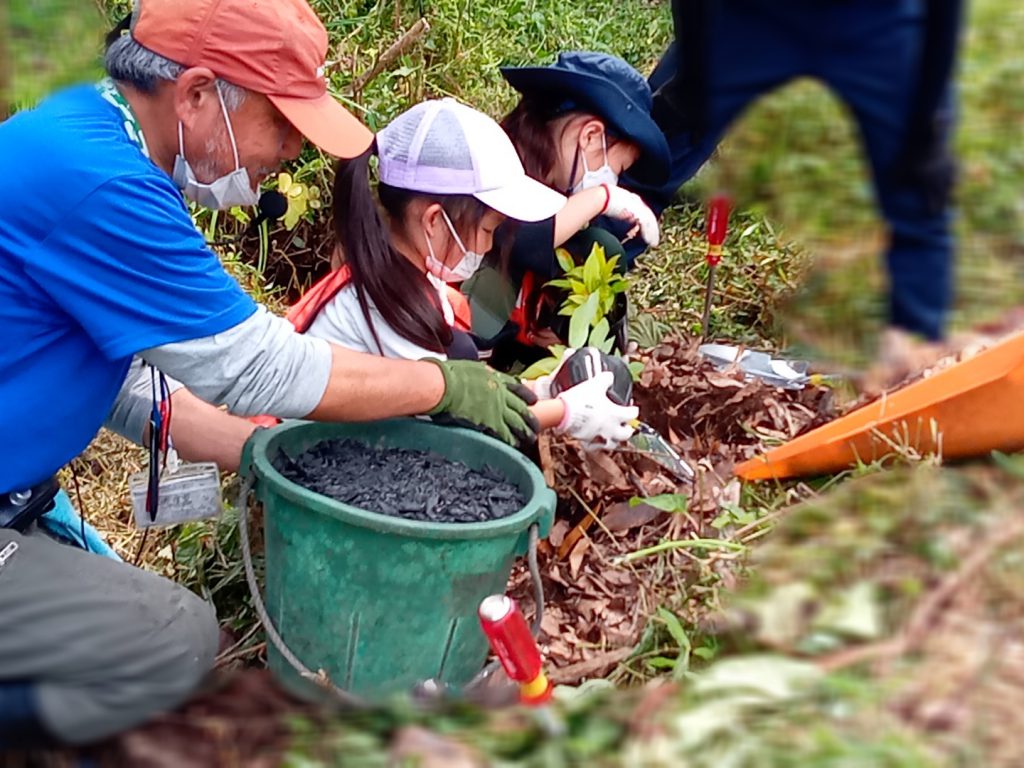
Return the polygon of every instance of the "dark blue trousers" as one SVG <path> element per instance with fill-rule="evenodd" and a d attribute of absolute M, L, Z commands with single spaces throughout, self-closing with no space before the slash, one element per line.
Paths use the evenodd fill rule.
<path fill-rule="evenodd" d="M 934 339 L 941 338 L 952 298 L 953 262 L 948 193 L 941 189 L 937 201 L 935 190 L 898 172 L 897 166 L 907 135 L 914 97 L 919 86 L 925 0 L 720 0 L 711 3 L 707 20 L 704 101 L 707 109 L 702 137 L 696 142 L 689 133 L 665 126 L 672 154 L 671 180 L 659 189 L 637 189 L 659 214 L 670 202 L 678 189 L 706 162 L 731 123 L 757 98 L 795 78 L 812 76 L 827 85 L 847 106 L 857 123 L 871 170 L 877 202 L 891 232 L 887 259 L 890 282 L 890 319 L 893 325 Z M 678 41 L 671 46 L 650 78 L 655 91 L 676 73 L 679 59 Z M 947 84 L 947 97 L 935 118 L 940 126 L 941 144 L 947 145 L 953 121 L 951 90 Z"/>

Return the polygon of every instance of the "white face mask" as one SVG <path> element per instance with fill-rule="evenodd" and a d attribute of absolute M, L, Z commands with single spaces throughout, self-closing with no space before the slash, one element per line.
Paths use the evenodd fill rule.
<path fill-rule="evenodd" d="M 571 189 L 572 193 L 606 184 L 610 186 L 616 186 L 618 182 L 618 176 L 609 165 L 605 133 L 602 133 L 603 165 L 593 171 L 587 168 L 586 156 L 582 149 L 579 150 L 584 170 L 581 180 Z"/>
<path fill-rule="evenodd" d="M 216 210 L 226 210 L 236 206 L 254 206 L 258 203 L 259 195 L 252 187 L 247 169 L 240 167 L 237 147 L 230 119 L 220 90 L 216 89 L 227 127 L 235 163 L 235 170 L 207 184 L 198 181 L 191 166 L 184 157 L 183 136 L 183 127 L 180 121 L 178 126 L 179 144 L 179 152 L 175 159 L 173 178 L 175 182 L 187 198 L 205 207 Z"/>
<path fill-rule="evenodd" d="M 442 215 L 457 245 L 463 254 L 463 259 L 454 267 L 449 267 L 436 258 L 429 235 L 425 232 L 428 254 L 426 261 L 426 268 L 430 273 L 446 283 L 457 283 L 469 279 L 478 269 L 484 258 L 484 254 L 480 254 L 466 249 L 448 216 L 442 208 Z"/>

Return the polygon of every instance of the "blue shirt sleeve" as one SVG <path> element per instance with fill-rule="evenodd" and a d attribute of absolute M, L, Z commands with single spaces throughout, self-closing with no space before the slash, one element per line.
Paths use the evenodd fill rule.
<path fill-rule="evenodd" d="M 177 189 L 169 179 L 155 173 L 115 177 L 101 185 L 81 201 L 64 221 L 58 223 L 45 241 L 46 260 L 26 260 L 26 272 L 57 305 L 73 318 L 109 359 L 119 359 L 152 347 L 221 333 L 248 318 L 256 309 L 255 303 L 224 270 L 193 224 Z"/>

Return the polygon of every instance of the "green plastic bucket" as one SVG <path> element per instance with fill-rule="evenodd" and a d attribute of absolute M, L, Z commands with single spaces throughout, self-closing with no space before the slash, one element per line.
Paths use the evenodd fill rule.
<path fill-rule="evenodd" d="M 415 418 L 358 424 L 287 423 L 255 434 L 248 442 L 242 464 L 246 474 L 255 476 L 255 496 L 263 503 L 265 538 L 265 601 L 270 618 L 290 650 L 312 671 L 323 670 L 333 684 L 373 703 L 410 690 L 421 681 L 432 679 L 458 688 L 471 680 L 481 669 L 489 651 L 475 615 L 480 602 L 489 594 L 504 593 L 515 557 L 527 552 L 530 526 L 537 522 L 544 537 L 553 519 L 556 497 L 535 465 L 518 452 L 496 440 L 470 430 L 439 426 Z M 487 523 L 439 524 L 404 520 L 365 511 L 316 494 L 284 478 L 272 465 L 281 450 L 292 458 L 325 439 L 352 438 L 370 445 L 430 450 L 474 468 L 492 466 L 520 489 L 527 504 L 514 515 Z M 269 666 L 284 686 L 301 695 L 314 695 L 314 685 L 300 677 L 271 646 Z"/>

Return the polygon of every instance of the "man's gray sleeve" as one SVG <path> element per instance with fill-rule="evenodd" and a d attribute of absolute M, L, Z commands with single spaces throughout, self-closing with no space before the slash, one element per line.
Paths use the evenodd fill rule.
<path fill-rule="evenodd" d="M 232 413 L 242 416 L 264 414 L 285 418 L 304 418 L 320 403 L 328 384 L 332 363 L 332 350 L 328 341 L 296 333 L 289 322 L 260 307 L 251 317 L 229 330 L 208 337 L 164 345 L 140 352 L 140 357 L 166 374 L 180 381 L 195 395 L 209 403 L 228 406 Z"/>
<path fill-rule="evenodd" d="M 135 357 L 112 409 L 104 423 L 106 428 L 137 444 L 142 444 L 145 428 L 150 417 L 152 406 L 152 387 L 151 370 L 140 357 Z M 167 383 L 172 394 L 183 386 L 180 382 L 167 376 Z"/>

